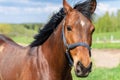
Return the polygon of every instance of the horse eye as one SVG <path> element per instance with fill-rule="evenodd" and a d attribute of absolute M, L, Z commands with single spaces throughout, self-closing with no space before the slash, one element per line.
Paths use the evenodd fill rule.
<path fill-rule="evenodd" d="M 72 30 L 70 26 L 67 26 L 67 30 L 70 31 Z"/>

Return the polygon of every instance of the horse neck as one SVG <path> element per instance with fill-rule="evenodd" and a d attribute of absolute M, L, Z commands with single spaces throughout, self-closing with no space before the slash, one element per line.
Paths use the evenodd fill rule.
<path fill-rule="evenodd" d="M 70 68 L 66 59 L 65 55 L 64 51 L 65 53 L 65 49 L 62 38 L 62 27 L 61 23 L 58 27 L 49 38 L 42 46 L 42 50 L 45 55 L 46 55 L 46 60 L 47 58 L 48 63 L 51 63 L 49 65 L 52 69 L 53 67 L 55 72 L 56 71 L 60 70 L 61 73 L 63 73 L 67 74 L 63 71 L 67 71 L 65 72 L 69 71 L 70 73 L 71 68 Z"/>

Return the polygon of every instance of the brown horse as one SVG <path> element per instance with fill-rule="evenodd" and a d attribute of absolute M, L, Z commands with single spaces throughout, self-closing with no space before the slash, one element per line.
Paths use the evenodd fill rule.
<path fill-rule="evenodd" d="M 62 8 L 57 14 L 54 14 L 50 21 L 45 26 L 42 30 L 40 30 L 39 34 L 35 36 L 35 40 L 30 46 L 24 47 L 21 46 L 17 44 L 9 38 L 3 35 L 0 35 L 0 80 L 72 80 L 71 71 L 71 66 L 75 66 L 74 67 L 75 72 L 78 77 L 82 77 L 89 76 L 87 75 L 91 72 L 92 62 L 91 64 L 90 53 L 91 52 L 90 48 L 92 41 L 92 34 L 94 30 L 94 27 L 90 19 L 96 7 L 96 0 L 88 0 L 82 3 L 79 3 L 72 8 L 66 1 L 67 0 L 63 0 L 64 11 Z"/>

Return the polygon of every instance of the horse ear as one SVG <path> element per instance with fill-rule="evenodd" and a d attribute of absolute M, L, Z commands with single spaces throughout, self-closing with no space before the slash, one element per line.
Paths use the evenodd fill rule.
<path fill-rule="evenodd" d="M 66 0 L 63 0 L 63 5 L 65 12 L 65 13 L 69 13 L 72 9 L 72 7 L 68 4 Z"/>
<path fill-rule="evenodd" d="M 90 12 L 93 13 L 94 13 L 94 12 L 96 8 L 97 3 L 96 0 L 91 0 L 91 4 L 90 2 L 91 7 Z"/>

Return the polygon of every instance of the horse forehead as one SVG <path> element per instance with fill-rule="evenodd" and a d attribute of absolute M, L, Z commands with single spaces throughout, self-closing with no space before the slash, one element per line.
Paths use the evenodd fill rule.
<path fill-rule="evenodd" d="M 88 22 L 87 18 L 81 13 L 76 11 L 72 12 L 69 16 L 70 16 L 70 20 L 71 22 L 80 23 L 83 27 L 86 23 L 87 22 Z"/>
<path fill-rule="evenodd" d="M 78 25 L 82 27 L 86 27 L 84 26 L 87 24 L 85 20 L 83 19 L 78 19 L 77 21 L 76 19 L 75 25 Z"/>
<path fill-rule="evenodd" d="M 86 21 L 81 19 L 78 20 L 74 23 L 77 24 L 81 25 L 81 27 L 85 27 L 86 23 Z"/>
<path fill-rule="evenodd" d="M 79 13 L 81 13 L 75 10 L 72 10 L 71 12 L 66 15 L 68 19 L 74 19 L 78 17 L 79 17 Z"/>
<path fill-rule="evenodd" d="M 72 12 L 69 14 L 68 15 L 66 18 L 66 22 L 69 24 L 73 24 L 74 25 L 79 22 L 81 21 L 79 19 L 80 15 L 78 13 Z"/>
<path fill-rule="evenodd" d="M 89 23 L 88 17 L 87 19 L 82 13 L 81 13 L 77 11 L 73 11 L 68 15 L 67 20 L 68 24 L 71 25 L 75 25 L 73 26 L 78 25 L 82 27 L 86 27 L 87 23 Z"/>
<path fill-rule="evenodd" d="M 91 24 L 91 21 L 86 17 L 82 14 L 80 13 L 79 17 L 77 19 L 79 20 L 76 20 L 76 24 L 78 24 L 82 26 L 80 27 L 85 27 Z"/>

